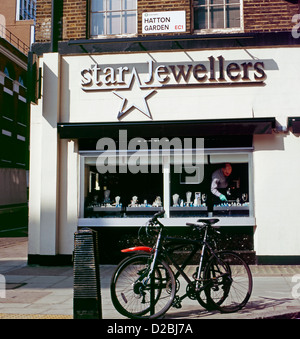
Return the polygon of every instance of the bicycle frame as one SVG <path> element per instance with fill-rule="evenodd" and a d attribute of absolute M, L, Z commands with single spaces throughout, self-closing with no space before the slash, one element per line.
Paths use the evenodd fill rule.
<path fill-rule="evenodd" d="M 205 227 L 203 239 L 185 239 L 167 236 L 164 233 L 164 227 L 157 219 L 156 222 L 159 226 L 159 231 L 155 245 L 153 248 L 145 246 L 141 246 L 133 247 L 122 250 L 122 252 L 136 252 L 140 251 L 154 254 L 151 260 L 150 269 L 143 282 L 146 286 L 156 266 L 157 258 L 167 259 L 176 268 L 175 279 L 176 279 L 181 275 L 194 292 L 199 293 L 207 287 L 210 282 L 209 280 L 205 285 L 202 278 L 203 285 L 201 287 L 201 274 L 205 255 L 217 257 L 213 249 L 207 241 L 208 227 Z M 184 270 L 200 248 L 201 252 L 195 286 L 193 285 L 193 281 L 188 277 Z M 179 249 L 187 245 L 191 245 L 194 247 L 181 265 L 174 259 L 173 252 L 178 249 Z M 180 302 L 189 295 L 186 293 L 180 298 Z M 178 243 L 177 247 L 173 246 Z"/>
<path fill-rule="evenodd" d="M 212 226 L 220 219 L 200 219 L 195 223 L 186 223 L 187 226 L 191 226 L 199 232 L 199 236 L 185 238 L 169 236 L 164 225 L 157 220 L 159 216 L 163 215 L 163 210 L 149 219 L 146 229 L 147 235 L 153 235 L 152 231 L 156 233 L 155 245 L 151 247 L 147 246 L 137 246 L 122 250 L 123 253 L 136 252 L 140 253 L 128 258 L 124 258 L 117 268 L 112 278 L 111 287 L 112 300 L 117 310 L 122 314 L 131 318 L 158 317 L 164 314 L 172 306 L 177 308 L 181 307 L 181 301 L 187 297 L 196 301 L 207 310 L 218 310 L 225 313 L 236 312 L 245 306 L 250 297 L 252 289 L 252 275 L 247 263 L 237 254 L 231 251 L 219 251 L 215 243 L 215 233 L 220 233 Z M 199 258 L 196 272 L 191 274 L 184 269 L 192 263 L 192 258 Z M 177 251 L 188 247 L 183 260 L 177 260 Z M 187 284 L 185 292 L 179 295 L 181 281 L 179 275 Z M 128 300 L 136 301 L 141 300 L 139 304 L 129 303 Z M 127 269 L 132 273 L 128 274 Z M 150 312 L 150 316 L 145 315 Z"/>

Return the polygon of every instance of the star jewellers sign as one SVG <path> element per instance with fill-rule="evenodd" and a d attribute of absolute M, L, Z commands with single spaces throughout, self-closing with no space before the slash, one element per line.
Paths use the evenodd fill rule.
<path fill-rule="evenodd" d="M 200 63 L 176 64 L 168 65 L 156 64 L 150 59 L 144 66 L 145 71 L 139 73 L 136 66 L 131 67 L 123 66 L 117 67 L 95 64 L 81 71 L 81 87 L 84 92 L 95 91 L 109 91 L 122 100 L 117 118 L 121 119 L 135 108 L 152 120 L 151 113 L 148 104 L 148 100 L 161 89 L 168 88 L 216 87 L 263 85 L 266 78 L 264 63 L 260 61 L 252 62 L 226 62 L 223 56 L 216 57 L 210 56 L 206 62 Z M 139 103 L 136 94 L 134 99 L 129 99 L 130 93 L 135 86 L 141 93 Z"/>

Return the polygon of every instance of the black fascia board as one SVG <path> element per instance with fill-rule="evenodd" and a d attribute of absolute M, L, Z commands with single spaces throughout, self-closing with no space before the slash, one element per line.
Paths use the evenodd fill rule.
<path fill-rule="evenodd" d="M 122 38 L 115 38 L 85 39 L 81 39 L 69 40 L 68 44 L 71 45 L 107 44 L 112 43 L 142 43 L 164 41 L 169 41 L 173 42 L 178 41 L 215 40 L 222 40 L 227 39 L 225 40 L 240 39 L 249 39 L 253 38 L 253 34 L 249 33 L 238 33 L 234 34 L 216 34 L 202 35 L 196 34 L 190 35 L 192 34 L 184 35 L 186 34 L 176 35 L 154 36 L 153 35 L 149 36 L 145 36 Z"/>
<path fill-rule="evenodd" d="M 77 54 L 112 53 L 153 51 L 188 50 L 213 49 L 240 48 L 270 47 L 283 46 L 300 46 L 300 39 L 294 39 L 290 31 L 283 32 L 267 32 L 247 33 L 231 34 L 183 35 L 161 36 L 146 36 L 130 38 L 98 39 L 83 39 L 64 41 L 58 42 L 58 52 L 62 55 Z M 42 43 L 34 43 L 31 50 L 38 55 L 51 52 L 51 45 L 49 41 Z"/>
<path fill-rule="evenodd" d="M 100 137 L 117 137 L 120 129 L 128 131 L 128 137 L 136 137 L 137 131 L 142 132 L 143 137 L 161 137 L 165 136 L 172 137 L 198 136 L 219 135 L 242 135 L 265 134 L 271 134 L 276 124 L 275 118 L 242 118 L 238 119 L 225 119 L 169 121 L 114 122 L 82 123 L 58 123 L 57 128 L 61 139 L 73 139 Z"/>

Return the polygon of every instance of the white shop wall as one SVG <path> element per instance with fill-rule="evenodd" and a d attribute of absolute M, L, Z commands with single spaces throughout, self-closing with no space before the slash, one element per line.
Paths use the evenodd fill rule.
<path fill-rule="evenodd" d="M 254 151 L 253 155 L 254 171 L 254 184 L 255 212 L 257 228 L 255 232 L 255 249 L 258 255 L 300 255 L 300 249 L 299 245 L 300 241 L 300 215 L 299 202 L 300 182 L 299 178 L 300 168 L 300 148 L 299 137 L 289 133 L 285 134 L 274 134 L 271 136 L 254 136 Z"/>
<path fill-rule="evenodd" d="M 160 89 L 149 99 L 148 104 L 154 120 L 243 118 L 260 117 L 276 117 L 279 122 L 286 123 L 286 116 L 298 116 L 299 70 L 299 48 L 266 49 L 159 53 L 143 53 L 120 55 L 74 56 L 64 56 L 59 62 L 59 56 L 55 54 L 47 56 L 46 63 L 50 70 L 54 69 L 57 75 L 60 66 L 60 86 L 47 84 L 44 93 L 46 97 L 50 87 L 52 97 L 60 96 L 58 118 L 59 122 L 86 122 L 117 121 L 117 113 L 120 107 L 120 99 L 110 91 L 89 93 L 83 92 L 80 85 L 80 70 L 91 65 L 95 60 L 100 64 L 125 65 L 124 60 L 135 65 L 139 62 L 144 65 L 151 58 L 157 63 L 205 62 L 212 54 L 216 59 L 221 53 L 226 60 L 264 60 L 267 77 L 264 87 L 214 88 Z M 254 183 L 255 213 L 257 224 L 255 249 L 258 255 L 290 254 L 299 255 L 299 217 L 296 194 L 300 187 L 297 178 L 300 172 L 300 166 L 297 154 L 299 154 L 299 140 L 295 135 L 254 136 Z M 34 198 L 31 202 L 31 234 L 36 233 L 30 241 L 29 254 L 42 253 L 49 254 L 56 253 L 56 246 L 51 240 L 55 238 L 54 229 L 58 228 L 58 252 L 64 254 L 70 254 L 73 241 L 74 221 L 78 218 L 79 200 L 77 189 L 80 175 L 78 156 L 75 145 L 69 142 L 62 145 L 60 160 L 61 181 L 67 175 L 68 185 L 60 188 L 61 197 L 58 202 L 60 213 L 57 223 L 49 228 L 39 222 L 43 208 L 41 200 L 46 201 L 42 193 L 42 183 L 38 179 L 32 187 Z M 32 113 L 33 120 L 31 125 L 36 139 L 31 150 L 33 156 L 31 162 L 34 166 L 35 172 L 38 178 L 46 165 L 41 164 L 41 140 L 45 150 L 56 137 L 47 138 L 42 129 L 50 127 L 43 117 L 43 109 L 56 115 L 56 109 L 50 101 L 41 99 L 38 106 Z M 146 120 L 150 119 L 135 109 L 123 121 Z M 281 190 L 282 198 L 278 198 L 277 182 L 282 183 Z M 52 191 L 47 190 L 47 195 L 51 194 L 51 202 L 58 200 Z M 276 148 L 279 142 L 283 148 Z M 138 86 L 134 91 L 140 93 Z M 64 155 L 69 158 L 62 161 Z M 72 173 L 67 171 L 73 167 Z"/>

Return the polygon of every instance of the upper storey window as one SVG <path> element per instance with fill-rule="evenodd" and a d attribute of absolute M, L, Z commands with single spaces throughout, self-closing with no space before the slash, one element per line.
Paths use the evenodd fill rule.
<path fill-rule="evenodd" d="M 36 0 L 18 0 L 17 3 L 17 20 L 35 20 L 36 18 Z"/>
<path fill-rule="evenodd" d="M 107 36 L 112 35 L 120 35 L 137 34 L 137 0 L 91 0 L 91 9 L 90 32 L 91 37 Z"/>
<path fill-rule="evenodd" d="M 240 30 L 242 25 L 241 14 L 242 13 L 241 6 L 242 0 L 194 0 L 194 30 L 201 32 L 209 31 L 232 30 Z"/>

